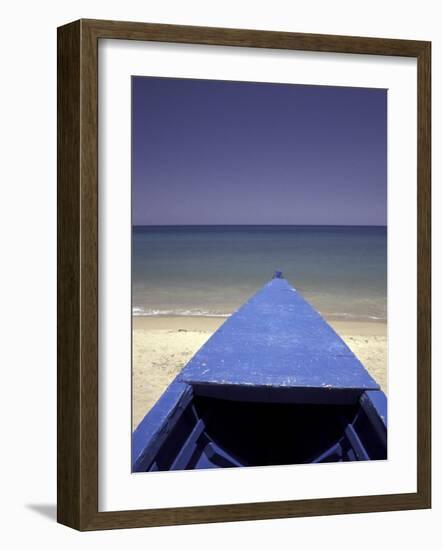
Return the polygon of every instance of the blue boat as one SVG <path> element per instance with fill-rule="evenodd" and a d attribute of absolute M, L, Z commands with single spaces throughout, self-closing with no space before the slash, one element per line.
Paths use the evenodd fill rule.
<path fill-rule="evenodd" d="M 222 325 L 179 373 L 132 434 L 132 471 L 136 472 L 353 461 L 364 460 L 383 460 L 387 458 L 387 399 L 379 386 L 344 342 L 321 316 L 282 276 L 279 271 L 274 277 Z"/>

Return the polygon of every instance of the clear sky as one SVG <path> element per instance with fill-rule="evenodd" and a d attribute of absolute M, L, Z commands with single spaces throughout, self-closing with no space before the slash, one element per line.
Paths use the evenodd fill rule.
<path fill-rule="evenodd" d="M 132 77 L 132 189 L 133 221 L 134 225 L 261 224 L 386 225 L 387 173 L 387 90 L 372 89 L 141 77 Z"/>

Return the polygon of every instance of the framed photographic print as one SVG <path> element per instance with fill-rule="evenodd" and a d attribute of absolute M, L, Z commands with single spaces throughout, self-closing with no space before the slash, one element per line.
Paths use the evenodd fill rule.
<path fill-rule="evenodd" d="M 77 529 L 86 530 L 430 508 L 430 42 L 88 20 L 80 20 L 58 30 L 58 521 Z"/>

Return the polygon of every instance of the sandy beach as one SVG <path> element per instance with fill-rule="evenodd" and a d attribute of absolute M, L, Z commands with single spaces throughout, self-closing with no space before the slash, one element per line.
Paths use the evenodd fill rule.
<path fill-rule="evenodd" d="M 180 370 L 225 320 L 224 318 L 196 317 L 167 317 L 133 316 L 133 427 L 134 429 L 155 403 L 169 384 Z M 380 385 L 387 393 L 387 323 L 330 321 L 329 322 Z"/>

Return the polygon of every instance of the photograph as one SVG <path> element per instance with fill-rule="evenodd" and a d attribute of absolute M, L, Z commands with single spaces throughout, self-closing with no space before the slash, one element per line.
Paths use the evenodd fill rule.
<path fill-rule="evenodd" d="M 132 473 L 144 472 L 380 460 L 387 460 L 387 101 L 388 89 L 136 76 L 131 78 L 132 305 Z"/>

